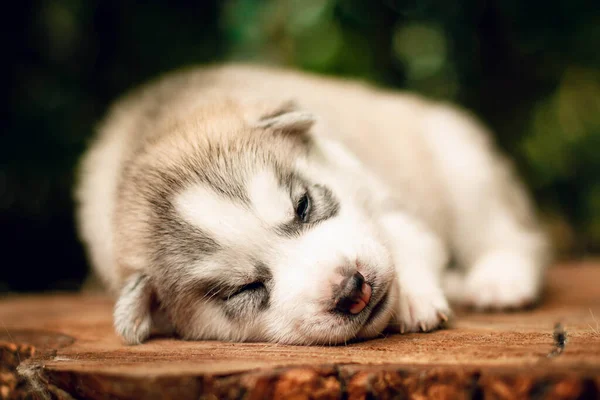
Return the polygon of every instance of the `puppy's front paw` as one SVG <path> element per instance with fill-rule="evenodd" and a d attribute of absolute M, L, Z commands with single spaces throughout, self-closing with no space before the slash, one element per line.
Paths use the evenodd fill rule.
<path fill-rule="evenodd" d="M 395 327 L 400 333 L 411 332 L 426 332 L 440 328 L 448 321 L 452 314 L 451 310 L 445 297 L 441 290 L 433 290 L 429 292 L 419 292 L 409 289 L 401 290 L 397 314 L 394 323 Z"/>
<path fill-rule="evenodd" d="M 482 310 L 489 309 L 513 309 L 520 308 L 534 304 L 538 298 L 540 282 L 539 269 L 533 262 L 517 254 L 503 253 L 490 254 L 482 258 L 471 270 L 466 277 L 464 297 L 462 303 Z"/>
<path fill-rule="evenodd" d="M 150 308 L 152 293 L 148 277 L 142 274 L 135 274 L 128 280 L 123 288 L 114 308 L 114 326 L 116 331 L 124 340 L 128 344 L 140 344 L 149 337 L 152 326 L 152 317 Z"/>

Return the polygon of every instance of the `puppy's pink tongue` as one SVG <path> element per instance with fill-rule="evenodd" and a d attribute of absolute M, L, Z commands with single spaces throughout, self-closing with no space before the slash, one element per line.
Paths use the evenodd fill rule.
<path fill-rule="evenodd" d="M 372 292 L 372 289 L 370 285 L 364 282 L 361 288 L 361 295 L 359 299 L 348 309 L 351 314 L 358 314 L 366 307 L 370 300 Z"/>

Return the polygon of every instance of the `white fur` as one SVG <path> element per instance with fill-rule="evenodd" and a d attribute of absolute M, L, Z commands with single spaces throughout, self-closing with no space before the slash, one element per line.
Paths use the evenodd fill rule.
<path fill-rule="evenodd" d="M 506 308 L 519 308 L 534 302 L 540 289 L 539 266 L 529 257 L 514 252 L 503 251 L 487 254 L 480 259 L 469 272 L 466 277 L 463 290 L 465 302 L 484 309 L 491 308 L 499 309 Z"/>
<path fill-rule="evenodd" d="M 257 223 L 256 217 L 241 206 L 225 199 L 213 190 L 202 185 L 197 185 L 191 187 L 176 197 L 174 202 L 177 211 L 189 222 L 194 225 L 210 232 L 219 241 L 229 245 L 245 240 L 249 240 L 259 231 L 260 227 Z"/>
<path fill-rule="evenodd" d="M 135 273 L 128 281 L 122 289 L 122 294 L 119 298 L 115 306 L 114 315 L 114 324 L 117 331 L 124 339 L 128 344 L 138 344 L 144 341 L 149 337 L 152 326 L 152 315 L 147 311 L 150 306 L 152 293 L 149 286 L 145 283 L 148 278 Z"/>
<path fill-rule="evenodd" d="M 269 226 L 287 221 L 294 217 L 293 207 L 288 193 L 285 193 L 279 186 L 273 173 L 265 170 L 254 175 L 248 187 L 248 192 L 254 211 L 259 219 Z"/>
<path fill-rule="evenodd" d="M 232 65 L 201 69 L 168 77 L 134 94 L 114 109 L 83 162 L 78 190 L 78 222 L 94 268 L 112 290 L 122 290 L 114 313 L 117 330 L 130 344 L 142 341 L 149 335 L 150 311 L 143 304 L 155 292 L 175 330 L 187 339 L 262 340 L 299 344 L 325 344 L 378 336 L 387 325 L 401 333 L 437 329 L 451 314 L 447 299 L 481 308 L 518 307 L 537 300 L 548 259 L 547 241 L 539 228 L 527 195 L 506 161 L 497 153 L 485 129 L 462 111 L 404 94 L 383 92 L 361 84 L 332 80 L 281 70 Z M 235 201 L 204 182 L 187 182 L 172 200 L 178 217 L 210 235 L 220 244 L 219 250 L 194 258 L 192 263 L 165 271 L 165 266 L 152 264 L 152 203 L 148 199 L 162 182 L 148 171 L 168 171 L 175 167 L 201 170 L 214 177 L 225 165 L 240 169 L 226 179 L 239 180 L 249 201 Z M 283 235 L 274 228 L 294 219 L 294 195 L 281 188 L 276 173 L 294 171 L 310 183 L 328 188 L 340 204 L 337 214 L 294 235 Z M 358 272 L 389 299 L 379 316 L 361 326 L 332 313 L 332 297 L 344 271 Z M 195 295 L 193 283 L 217 278 L 239 287 L 254 282 L 257 262 L 269 267 L 269 306 L 246 317 L 228 318 L 225 311 L 228 300 L 216 291 Z M 197 156 L 221 146 L 213 164 L 203 164 Z M 451 253 L 461 267 L 456 273 L 444 274 Z M 132 289 L 131 276 L 142 276 L 145 285 Z M 276 164 L 258 160 L 264 150 Z M 301 146 L 310 146 L 310 151 L 297 151 Z M 173 264 L 184 259 L 173 255 Z"/>
<path fill-rule="evenodd" d="M 440 285 L 440 274 L 448 260 L 447 251 L 441 240 L 421 224 L 402 213 L 390 213 L 381 219 L 382 224 L 388 233 L 400 286 L 400 299 L 395 317 L 397 325 L 393 327 L 402 332 L 428 331 L 439 327 L 442 317 L 450 317 L 450 309 Z"/>
<path fill-rule="evenodd" d="M 527 197 L 520 185 L 511 174 L 509 167 L 498 155 L 492 152 L 488 137 L 483 135 L 484 130 L 470 118 L 447 108 L 438 107 L 434 110 L 427 122 L 426 138 L 429 142 L 443 175 L 455 221 L 451 231 L 451 242 L 460 263 L 467 271 L 462 295 L 454 296 L 456 301 L 482 308 L 501 308 L 523 306 L 536 300 L 544 270 L 549 258 L 549 249 L 545 238 L 536 226 L 528 226 L 522 221 L 534 219 Z M 457 284 L 455 275 L 453 285 Z"/>
<path fill-rule="evenodd" d="M 75 193 L 75 197 L 78 204 L 77 213 L 77 220 L 80 235 L 83 241 L 90 244 L 87 248 L 89 258 L 96 272 L 104 283 L 111 291 L 116 292 L 120 289 L 117 276 L 114 247 L 114 232 L 113 217 L 115 213 L 115 202 L 117 194 L 117 184 L 121 172 L 120 167 L 125 154 L 129 137 L 127 133 L 135 124 L 135 119 L 128 117 L 129 108 L 125 108 L 115 112 L 113 119 L 105 124 L 104 128 L 107 134 L 97 138 L 81 163 L 79 173 L 86 178 L 81 179 Z"/>

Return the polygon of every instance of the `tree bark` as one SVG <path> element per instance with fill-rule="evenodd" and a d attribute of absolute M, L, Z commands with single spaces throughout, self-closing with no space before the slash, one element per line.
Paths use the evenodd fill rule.
<path fill-rule="evenodd" d="M 476 399 L 547 398 L 551 399 L 600 398 L 600 265 L 586 264 L 561 265 L 550 270 L 542 304 L 533 310 L 505 313 L 474 313 L 459 309 L 454 327 L 427 334 L 393 335 L 359 343 L 333 347 L 288 346 L 269 343 L 227 343 L 210 341 L 194 342 L 159 337 L 139 346 L 124 346 L 112 329 L 112 300 L 97 294 L 59 294 L 7 297 L 0 302 L 0 398 L 14 398 L 101 399 L 108 398 L 237 399 L 322 398 L 326 399 L 407 398 L 423 399 L 428 398 Z M 554 327 L 559 321 L 568 333 L 563 352 L 555 345 Z"/>

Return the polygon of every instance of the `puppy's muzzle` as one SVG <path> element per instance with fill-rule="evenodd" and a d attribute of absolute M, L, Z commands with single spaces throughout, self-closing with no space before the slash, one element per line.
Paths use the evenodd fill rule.
<path fill-rule="evenodd" d="M 371 298 L 372 290 L 371 286 L 365 282 L 364 276 L 359 272 L 355 272 L 355 273 L 343 279 L 340 285 L 340 290 L 336 298 L 336 305 L 335 307 L 337 311 L 345 314 L 354 315 L 358 314 L 366 308 Z"/>

